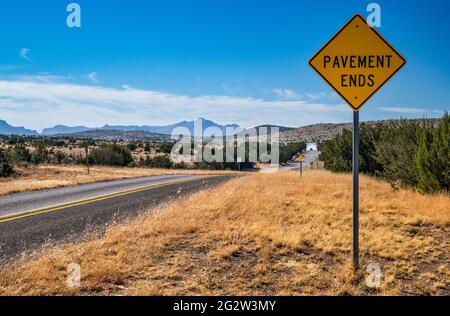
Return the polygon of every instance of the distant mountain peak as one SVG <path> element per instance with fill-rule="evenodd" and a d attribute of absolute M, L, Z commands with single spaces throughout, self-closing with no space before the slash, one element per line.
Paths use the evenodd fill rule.
<path fill-rule="evenodd" d="M 0 120 L 0 135 L 8 135 L 29 136 L 36 136 L 40 134 L 37 131 L 24 128 L 25 127 L 16 127 L 12 126 L 9 124 L 4 120 Z"/>
<path fill-rule="evenodd" d="M 45 136 L 50 136 L 54 135 L 63 134 L 78 133 L 88 131 L 93 129 L 83 126 L 77 126 L 71 127 L 63 125 L 56 125 L 55 127 L 49 128 L 44 129 L 41 134 Z"/>

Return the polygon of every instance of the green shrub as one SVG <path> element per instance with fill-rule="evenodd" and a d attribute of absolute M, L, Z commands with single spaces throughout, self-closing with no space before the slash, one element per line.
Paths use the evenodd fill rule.
<path fill-rule="evenodd" d="M 152 148 L 151 143 L 147 142 L 146 142 L 144 146 L 144 151 L 147 152 L 151 152 Z"/>
<path fill-rule="evenodd" d="M 137 144 L 133 142 L 129 143 L 128 143 L 126 147 L 127 147 L 127 149 L 133 152 L 134 151 L 138 148 Z"/>
<path fill-rule="evenodd" d="M 424 129 L 419 136 L 418 148 L 415 157 L 415 166 L 417 171 L 418 183 L 418 188 L 424 192 L 432 193 L 444 190 L 445 191 L 450 192 L 450 118 L 447 112 L 444 117 L 437 127 Z"/>
<path fill-rule="evenodd" d="M 425 121 L 418 121 L 398 120 L 374 128 L 380 128 L 380 140 L 375 144 L 376 150 L 376 160 L 384 167 L 380 174 L 384 179 L 392 183 L 398 182 L 400 185 L 414 187 L 418 185 L 418 178 L 414 163 L 418 145 L 418 137 L 427 122 Z"/>
<path fill-rule="evenodd" d="M 54 159 L 56 164 L 61 164 L 67 161 L 67 157 L 66 156 L 63 152 L 59 151 L 57 151 L 55 155 L 54 153 Z"/>
<path fill-rule="evenodd" d="M 334 139 L 325 141 L 321 146 L 321 156 L 324 162 L 324 165 L 326 169 L 336 172 L 351 172 L 352 168 L 352 132 L 348 130 L 343 130 L 343 132 L 335 137 Z"/>
<path fill-rule="evenodd" d="M 11 160 L 16 163 L 25 162 L 31 162 L 32 157 L 30 151 L 22 144 L 17 144 L 10 152 Z"/>
<path fill-rule="evenodd" d="M 6 151 L 2 149 L 0 149 L 0 177 L 9 177 L 13 175 L 14 174 L 14 170 L 13 165 Z"/>
<path fill-rule="evenodd" d="M 39 141 L 35 150 L 31 155 L 31 162 L 35 164 L 45 163 L 48 162 L 49 156 L 49 154 L 44 143 L 40 142 Z"/>
<path fill-rule="evenodd" d="M 417 121 L 405 120 L 392 121 L 371 126 L 362 125 L 360 139 L 360 170 L 366 174 L 378 176 L 391 183 L 395 189 L 399 186 L 412 187 L 418 187 L 421 191 L 430 193 L 442 191 L 450 192 L 450 119 L 447 112 L 437 125 L 433 125 L 430 121 L 426 120 Z M 352 166 L 352 131 L 344 130 L 341 134 L 321 144 L 321 155 L 326 169 L 336 172 L 351 172 Z"/>
<path fill-rule="evenodd" d="M 161 142 L 158 147 L 157 150 L 158 153 L 161 153 L 170 154 L 172 150 L 172 148 L 174 144 L 170 142 Z"/>
<path fill-rule="evenodd" d="M 165 156 L 156 156 L 153 158 L 147 157 L 143 162 L 143 166 L 150 168 L 167 169 L 173 168 L 172 167 L 172 163 L 169 157 Z"/>
<path fill-rule="evenodd" d="M 120 166 L 129 166 L 133 162 L 133 158 L 131 152 L 127 148 L 117 144 L 105 144 L 93 150 L 92 151 L 89 157 L 89 161 L 97 165 Z"/>

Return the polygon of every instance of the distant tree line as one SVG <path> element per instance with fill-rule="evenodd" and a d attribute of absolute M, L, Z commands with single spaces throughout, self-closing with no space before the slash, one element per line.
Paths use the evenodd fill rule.
<path fill-rule="evenodd" d="M 175 163 L 169 158 L 174 143 L 169 141 L 159 142 L 130 142 L 122 143 L 90 140 L 58 139 L 37 137 L 3 136 L 0 139 L 3 145 L 0 149 L 0 176 L 5 177 L 14 175 L 14 165 L 41 164 L 73 164 L 127 167 L 159 168 L 166 169 L 187 169 L 185 168 L 216 170 L 234 170 L 253 169 L 256 165 L 256 161 L 251 161 L 250 146 L 249 141 L 234 145 L 234 160 L 227 162 L 226 147 L 217 146 L 216 148 L 210 148 L 211 154 L 217 157 L 223 157 L 223 162 L 218 161 L 208 162 L 204 160 L 193 164 L 181 163 Z M 307 147 L 303 141 L 298 143 L 280 144 L 279 148 L 280 154 L 280 163 L 285 163 Z M 205 143 L 199 145 L 192 142 L 190 154 L 204 150 L 209 145 Z M 261 153 L 258 145 L 257 160 L 259 161 L 262 154 L 267 154 L 270 158 L 272 147 L 267 143 L 267 153 Z M 143 150 L 140 158 L 134 158 L 132 154 L 139 149 Z M 74 148 L 79 148 L 75 153 L 68 153 L 64 148 L 70 151 Z M 243 158 L 238 160 L 238 152 L 245 153 Z"/>
<path fill-rule="evenodd" d="M 61 144 L 53 141 L 48 142 L 36 139 L 26 141 L 22 138 L 13 136 L 8 138 L 3 143 L 9 145 L 0 149 L 0 177 L 8 177 L 14 175 L 14 165 L 39 164 L 74 164 L 107 166 L 128 167 L 156 168 L 163 169 L 184 169 L 188 168 L 199 169 L 219 170 L 232 169 L 246 169 L 253 168 L 256 164 L 244 161 L 237 164 L 236 158 L 234 162 L 207 162 L 195 163 L 188 165 L 185 163 L 173 163 L 169 155 L 174 144 L 169 142 L 164 142 L 157 144 L 144 143 L 140 144 L 134 143 L 130 143 L 123 145 L 113 142 L 97 144 L 93 141 L 87 141 L 77 142 L 76 146 L 81 149 L 85 149 L 89 148 L 89 150 L 81 150 L 85 154 L 75 156 L 66 154 L 59 150 L 54 150 L 51 146 L 71 147 L 76 145 Z M 137 159 L 133 159 L 133 152 L 139 147 L 143 147 L 145 155 Z M 149 151 L 154 151 L 155 155 L 148 155 Z M 246 159 L 248 159 L 248 148 L 247 146 Z"/>
<path fill-rule="evenodd" d="M 360 147 L 360 171 L 364 173 L 382 178 L 390 182 L 393 187 L 414 187 L 425 193 L 450 192 L 450 115 L 446 113 L 437 125 L 428 120 L 404 120 L 394 121 L 369 126 L 365 124 L 361 124 Z M 321 156 L 326 169 L 336 172 L 352 172 L 352 131 L 345 130 L 340 134 L 332 139 L 320 144 Z"/>

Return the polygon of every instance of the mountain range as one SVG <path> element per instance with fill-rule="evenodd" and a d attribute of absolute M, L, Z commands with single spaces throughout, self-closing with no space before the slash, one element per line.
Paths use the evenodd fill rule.
<path fill-rule="evenodd" d="M 205 130 L 212 128 L 217 128 L 223 132 L 221 133 L 225 135 L 227 128 L 240 129 L 240 126 L 236 124 L 221 125 L 209 120 L 202 118 L 200 118 L 194 121 L 185 121 L 174 124 L 162 126 L 151 126 L 145 125 L 141 126 L 125 125 L 106 125 L 102 127 L 95 128 L 91 128 L 83 126 L 70 127 L 62 125 L 58 125 L 51 128 L 47 128 L 42 131 L 42 136 L 50 136 L 83 132 L 96 130 L 107 131 L 120 131 L 131 132 L 140 131 L 159 134 L 171 135 L 173 130 L 180 128 L 180 134 L 185 134 L 184 130 L 188 129 L 191 135 L 199 136 L 203 133 L 207 135 L 204 136 L 210 136 Z M 194 123 L 201 121 L 203 130 L 202 133 L 196 132 L 197 135 L 194 134 Z"/>
<path fill-rule="evenodd" d="M 171 135 L 173 130 L 180 127 L 180 132 L 177 134 L 185 134 L 187 129 L 190 133 L 190 135 L 200 136 L 201 132 L 194 133 L 194 126 L 195 122 L 201 121 L 203 130 L 202 133 L 206 136 L 214 132 L 204 131 L 208 129 L 213 128 L 221 130 L 224 136 L 228 128 L 241 129 L 239 125 L 235 124 L 220 125 L 210 120 L 200 118 L 195 121 L 185 121 L 174 124 L 162 126 L 150 126 L 146 125 L 142 126 L 124 125 L 120 125 L 114 126 L 110 125 L 106 125 L 102 127 L 92 128 L 84 126 L 75 126 L 57 125 L 50 128 L 46 128 L 40 133 L 34 130 L 23 128 L 25 127 L 16 127 L 12 126 L 3 120 L 0 120 L 0 135 L 43 136 L 50 136 L 70 134 L 80 133 L 92 131 L 111 131 L 134 132 L 140 131 L 149 133 Z"/>

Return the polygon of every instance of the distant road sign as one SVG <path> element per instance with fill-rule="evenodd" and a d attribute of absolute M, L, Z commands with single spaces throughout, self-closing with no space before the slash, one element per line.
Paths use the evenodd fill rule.
<path fill-rule="evenodd" d="M 299 158 L 298 158 L 300 162 L 303 162 L 303 158 L 304 160 L 303 155 L 299 155 Z"/>
<path fill-rule="evenodd" d="M 373 28 L 369 27 L 364 18 L 358 14 L 353 17 L 336 35 L 332 37 L 318 53 L 310 60 L 309 64 L 355 111 L 359 110 L 376 92 L 406 64 L 406 60 Z"/>

